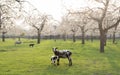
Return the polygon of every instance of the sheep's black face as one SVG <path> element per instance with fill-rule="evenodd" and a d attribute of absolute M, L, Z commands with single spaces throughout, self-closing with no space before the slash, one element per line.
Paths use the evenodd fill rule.
<path fill-rule="evenodd" d="M 51 59 L 51 63 L 54 64 L 55 64 L 55 63 L 58 58 L 58 56 L 52 56 Z"/>
<path fill-rule="evenodd" d="M 54 51 L 55 51 L 59 48 L 55 47 L 51 49 L 53 50 Z"/>

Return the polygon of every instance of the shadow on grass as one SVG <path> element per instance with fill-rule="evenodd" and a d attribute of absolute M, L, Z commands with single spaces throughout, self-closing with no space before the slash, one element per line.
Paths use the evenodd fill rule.
<path fill-rule="evenodd" d="M 0 52 L 7 52 L 7 50 L 0 50 Z"/>
<path fill-rule="evenodd" d="M 2 49 L 1 51 L 0 49 L 0 52 L 5 52 L 12 51 L 16 51 L 14 50 L 6 50 Z"/>
<path fill-rule="evenodd" d="M 110 50 L 107 54 L 106 52 L 104 56 L 108 59 L 109 63 L 111 66 L 112 74 L 116 75 L 120 75 L 120 71 L 119 73 L 120 68 L 120 64 L 118 63 L 120 63 L 119 56 L 120 53 L 119 50 L 109 47 L 107 47 L 109 51 Z"/>
<path fill-rule="evenodd" d="M 67 75 L 65 74 L 70 75 L 71 75 L 71 73 L 69 69 L 73 66 L 68 66 L 67 64 L 63 65 L 59 65 L 59 66 L 54 65 L 50 64 L 52 65 L 47 65 L 49 66 L 45 69 L 49 72 L 43 73 L 43 75 L 48 75 L 46 74 L 51 75 Z"/>

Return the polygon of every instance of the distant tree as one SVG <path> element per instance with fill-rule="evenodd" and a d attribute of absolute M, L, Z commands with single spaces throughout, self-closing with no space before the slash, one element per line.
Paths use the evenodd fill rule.
<path fill-rule="evenodd" d="M 90 25 L 93 25 L 91 20 L 89 19 L 87 11 L 84 9 L 81 11 L 72 11 L 68 13 L 72 15 L 70 16 L 74 19 L 71 19 L 75 22 L 71 23 L 77 25 L 76 27 L 75 25 L 76 32 L 79 28 L 80 29 L 82 38 L 82 44 L 85 44 L 85 34 L 92 26 Z M 71 20 L 70 22 L 72 22 Z"/>
<path fill-rule="evenodd" d="M 2 34 L 2 41 L 5 42 L 5 35 L 8 31 L 11 26 L 13 26 L 13 22 L 14 24 L 13 19 L 14 19 L 16 14 L 14 14 L 18 11 L 16 10 L 20 8 L 19 7 L 18 3 L 14 0 L 6 0 L 8 1 L 3 0 L 1 1 L 0 2 L 0 31 Z"/>
<path fill-rule="evenodd" d="M 83 12 L 78 12 L 78 14 L 77 14 L 79 17 L 78 21 L 77 19 L 78 23 L 77 24 L 81 31 L 82 37 L 82 44 L 85 44 L 85 33 L 90 29 L 90 25 L 92 25 L 90 21 L 92 21 L 87 17 L 88 15 L 86 11 L 81 11 Z"/>
<path fill-rule="evenodd" d="M 67 33 L 68 35 L 66 27 L 67 26 L 61 25 L 61 30 L 59 31 L 63 31 L 62 32 L 61 36 L 62 34 L 62 38 L 65 42 L 67 39 Z"/>
<path fill-rule="evenodd" d="M 73 42 L 76 42 L 76 34 L 78 30 L 78 27 L 75 21 L 74 20 L 74 16 L 71 14 L 69 13 L 65 15 L 63 19 L 62 17 L 61 28 L 62 33 L 63 37 L 63 38 L 65 41 L 68 33 L 69 35 L 72 34 L 72 38 Z"/>
<path fill-rule="evenodd" d="M 71 19 L 69 23 L 73 37 L 73 42 L 76 42 L 76 34 L 78 30 L 78 27 L 72 19 Z"/>
<path fill-rule="evenodd" d="M 108 38 L 111 39 L 113 44 L 117 44 L 117 40 L 115 40 L 119 38 L 120 26 L 120 25 L 118 26 L 116 28 L 116 26 L 108 31 L 108 36 L 109 34 Z"/>
<path fill-rule="evenodd" d="M 95 41 L 94 40 L 95 35 L 96 37 L 95 33 L 96 35 L 95 31 L 99 29 L 97 28 L 94 27 L 94 28 L 89 29 L 91 30 L 90 39 L 91 37 L 91 42 Z"/>
<path fill-rule="evenodd" d="M 113 44 L 115 44 L 116 39 L 115 39 L 117 27 L 117 25 L 114 29 L 113 34 Z"/>
<path fill-rule="evenodd" d="M 68 24 L 68 20 L 66 15 L 62 17 L 62 19 L 61 24 L 59 28 L 59 32 L 60 32 L 64 41 L 68 40 L 67 39 L 67 36 L 69 33 L 68 34 L 69 30 L 68 26 L 69 28 Z"/>
<path fill-rule="evenodd" d="M 72 35 L 73 42 L 76 42 L 76 34 L 78 30 L 78 28 L 77 24 L 75 20 L 75 16 L 74 18 L 73 13 L 72 15 L 70 11 L 67 15 L 66 19 L 67 27 L 68 31 L 69 30 L 69 34 L 71 31 Z M 68 28 L 69 28 L 70 29 L 68 29 Z"/>
<path fill-rule="evenodd" d="M 31 26 L 37 30 L 37 44 L 40 44 L 41 37 L 41 33 L 47 21 L 48 16 L 46 15 L 41 15 L 38 13 L 34 12 L 31 16 L 30 14 L 26 19 L 26 22 Z"/>

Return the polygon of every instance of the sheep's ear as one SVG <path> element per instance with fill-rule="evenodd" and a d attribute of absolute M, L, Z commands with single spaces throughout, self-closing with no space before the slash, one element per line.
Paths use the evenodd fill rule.
<path fill-rule="evenodd" d="M 53 51 L 56 51 L 56 48 L 52 48 Z"/>
<path fill-rule="evenodd" d="M 58 49 L 57 46 L 56 49 Z"/>

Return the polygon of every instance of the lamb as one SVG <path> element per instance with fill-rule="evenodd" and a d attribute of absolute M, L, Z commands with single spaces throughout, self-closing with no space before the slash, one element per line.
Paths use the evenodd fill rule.
<path fill-rule="evenodd" d="M 30 45 L 29 43 L 29 47 L 34 47 L 35 44 L 31 43 Z"/>

